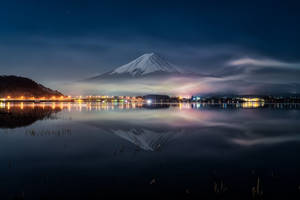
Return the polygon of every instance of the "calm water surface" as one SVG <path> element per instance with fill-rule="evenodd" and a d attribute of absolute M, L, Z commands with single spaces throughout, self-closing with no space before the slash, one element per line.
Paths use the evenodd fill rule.
<path fill-rule="evenodd" d="M 216 105 L 192 104 L 150 106 L 88 103 L 76 104 L 61 103 L 55 104 L 2 104 L 0 108 L 0 193 L 1 199 L 104 199 L 118 197 L 160 198 L 199 199 L 252 199 L 253 187 L 257 188 L 258 176 L 260 181 L 259 189 L 265 199 L 299 199 L 300 187 L 300 105 L 294 105 L 238 105 Z"/>

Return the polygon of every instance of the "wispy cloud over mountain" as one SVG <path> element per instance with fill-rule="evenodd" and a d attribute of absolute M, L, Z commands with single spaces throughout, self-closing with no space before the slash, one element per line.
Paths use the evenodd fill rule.
<path fill-rule="evenodd" d="M 296 68 L 300 69 L 300 63 L 293 63 L 287 62 L 271 59 L 264 59 L 246 58 L 240 58 L 230 61 L 229 61 L 228 65 L 237 66 L 241 66 L 248 65 L 253 66 L 270 67 L 285 67 Z"/>

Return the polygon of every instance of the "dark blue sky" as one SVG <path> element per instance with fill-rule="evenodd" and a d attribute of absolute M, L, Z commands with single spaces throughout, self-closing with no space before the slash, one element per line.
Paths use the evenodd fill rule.
<path fill-rule="evenodd" d="M 61 0 L 57 1 L 29 0 L 8 0 L 0 2 L 0 67 L 5 74 L 15 74 L 27 76 L 49 84 L 53 81 L 70 80 L 76 80 L 106 71 L 110 69 L 126 63 L 140 55 L 152 51 L 160 53 L 174 63 L 190 70 L 213 73 L 227 69 L 228 64 L 241 59 L 248 58 L 258 61 L 270 61 L 286 65 L 298 66 L 300 62 L 300 11 L 300 1 L 222 1 L 218 0 L 196 1 L 121 1 Z"/>

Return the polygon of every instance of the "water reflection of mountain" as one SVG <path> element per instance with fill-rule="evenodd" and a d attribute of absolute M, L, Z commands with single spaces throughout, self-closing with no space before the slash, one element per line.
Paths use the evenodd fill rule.
<path fill-rule="evenodd" d="M 178 135 L 184 131 L 180 128 L 172 128 L 168 126 L 163 126 L 159 127 L 154 125 L 140 124 L 140 125 L 126 121 L 119 120 L 118 122 L 110 121 L 105 121 L 99 122 L 101 121 L 95 122 L 97 121 L 87 122 L 87 123 L 92 126 L 100 129 L 108 133 L 113 134 L 135 145 L 139 148 L 148 151 L 156 151 L 162 149 L 166 145 Z"/>
<path fill-rule="evenodd" d="M 110 132 L 134 144 L 143 150 L 152 151 L 158 150 L 169 142 L 176 134 L 176 132 L 164 130 L 165 131 L 158 131 L 153 129 L 139 128 L 131 128 L 129 129 L 110 129 Z"/>
<path fill-rule="evenodd" d="M 47 118 L 51 118 L 52 114 L 61 111 L 61 109 L 59 108 L 45 107 L 33 107 L 35 108 L 30 107 L 26 107 L 22 108 L 18 107 L 11 107 L 10 109 L 4 108 L 0 108 L 0 128 L 16 128 L 21 127 L 28 126 L 39 120 L 42 120 Z"/>

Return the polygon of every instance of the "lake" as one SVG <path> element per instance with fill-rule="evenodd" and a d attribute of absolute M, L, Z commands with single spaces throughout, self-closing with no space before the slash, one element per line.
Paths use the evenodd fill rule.
<path fill-rule="evenodd" d="M 299 199 L 300 195 L 300 105 L 280 104 L 267 105 L 258 103 L 238 104 L 182 104 L 160 105 L 81 103 L 0 103 L 0 195 L 2 199 L 95 199 L 119 197 L 146 198 L 211 199 L 288 199 Z"/>

